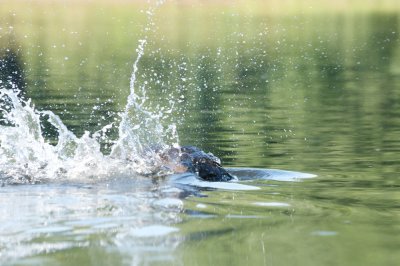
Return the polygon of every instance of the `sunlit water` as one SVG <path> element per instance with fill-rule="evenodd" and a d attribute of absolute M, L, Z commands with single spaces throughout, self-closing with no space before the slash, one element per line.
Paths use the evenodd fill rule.
<path fill-rule="evenodd" d="M 0 7 L 2 16 L 0 30 L 2 101 L 1 147 L 0 230 L 0 264 L 5 265 L 397 265 L 399 260 L 400 234 L 399 192 L 400 74 L 399 16 L 397 12 L 334 13 L 322 14 L 265 14 L 222 6 L 211 9 L 163 4 L 128 8 L 124 6 L 54 6 L 51 13 L 41 5 L 14 5 L 10 3 Z M 153 148 L 179 144 L 196 145 L 221 157 L 224 165 L 239 178 L 239 182 L 217 183 L 204 182 L 190 174 L 176 175 L 160 172 L 159 162 Z M 14 86 L 22 89 L 22 97 L 11 91 Z"/>

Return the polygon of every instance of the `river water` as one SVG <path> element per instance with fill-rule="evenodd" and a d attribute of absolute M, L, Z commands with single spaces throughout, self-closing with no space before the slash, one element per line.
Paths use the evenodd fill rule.
<path fill-rule="evenodd" d="M 283 10 L 284 4 L 272 6 L 245 4 L 180 4 L 173 1 L 146 4 L 108 3 L 61 3 L 6 1 L 0 7 L 0 78 L 2 87 L 0 221 L 0 265 L 397 265 L 400 258 L 400 180 L 400 12 L 396 9 L 363 8 L 337 9 L 326 7 L 319 10 L 304 8 Z M 147 145 L 176 145 L 195 145 L 220 157 L 223 165 L 239 178 L 239 183 L 203 183 L 192 175 L 162 175 L 154 173 L 152 155 L 145 154 Z M 18 96 L 10 91 L 17 87 L 22 91 Z"/>

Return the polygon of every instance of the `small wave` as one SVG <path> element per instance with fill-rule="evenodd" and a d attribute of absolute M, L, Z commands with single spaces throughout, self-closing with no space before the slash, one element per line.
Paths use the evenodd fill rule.
<path fill-rule="evenodd" d="M 299 181 L 303 179 L 307 179 L 316 177 L 315 174 L 292 171 L 283 170 L 275 169 L 250 168 L 249 168 L 226 168 L 229 172 L 238 177 L 238 179 L 243 181 L 248 180 L 263 180 L 286 181 Z"/>

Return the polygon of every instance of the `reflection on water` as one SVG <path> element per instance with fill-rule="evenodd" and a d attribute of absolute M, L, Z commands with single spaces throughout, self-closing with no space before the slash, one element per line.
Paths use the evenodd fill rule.
<path fill-rule="evenodd" d="M 289 265 L 295 262 L 300 265 L 396 265 L 398 261 L 399 202 L 400 142 L 400 75 L 399 12 L 388 12 L 300 12 L 296 14 L 254 12 L 218 7 L 211 9 L 178 6 L 166 3 L 154 16 L 154 28 L 148 32 L 148 47 L 139 64 L 137 83 L 146 88 L 148 108 L 153 110 L 170 105 L 170 99 L 174 99 L 174 108 L 163 123 L 177 122 L 180 143 L 199 146 L 221 157 L 224 164 L 233 167 L 275 168 L 314 173 L 319 177 L 296 182 L 248 177 L 238 184 L 260 188 L 255 190 L 178 189 L 167 183 L 163 186 L 142 178 L 107 180 L 77 186 L 72 183 L 31 186 L 8 186 L 1 188 L 1 262 L 16 258 L 18 264 L 48 265 L 89 264 L 156 265 L 160 264 Z M 11 3 L 1 6 L 0 35 L 1 79 L 4 84 L 10 76 L 22 85 L 38 110 L 52 110 L 80 138 L 86 129 L 93 133 L 113 121 L 118 122 L 126 104 L 132 62 L 146 15 L 136 7 L 118 6 L 54 6 L 51 13 L 42 5 L 19 6 Z M 8 31 L 13 32 L 13 46 L 9 43 Z"/>
<path fill-rule="evenodd" d="M 89 258 L 90 264 L 105 265 L 102 260 L 116 252 L 123 254 L 128 252 L 130 259 L 143 263 L 150 261 L 156 261 L 172 253 L 181 239 L 176 233 L 180 230 L 170 225 L 181 220 L 178 215 L 182 208 L 182 201 L 177 198 L 181 191 L 161 184 L 158 190 L 148 179 L 136 178 L 92 184 L 54 184 L 31 186 L 8 186 L 3 188 L 0 195 L 2 207 L 0 220 L 2 235 L 0 243 L 1 257 L 1 264 L 37 254 L 53 253 L 57 257 L 59 251 L 79 248 L 86 253 L 98 252 L 103 249 L 106 253 Z M 56 262 L 49 258 L 45 263 L 51 264 Z M 121 258 L 117 258 L 111 262 L 121 263 Z M 130 250 L 137 250 L 137 254 L 132 254 Z M 29 258 L 25 263 L 29 263 Z"/>
<path fill-rule="evenodd" d="M 25 87 L 25 79 L 21 59 L 19 55 L 14 51 L 7 48 L 0 55 L 0 84 L 6 88 L 13 89 L 17 88 L 23 91 Z"/>

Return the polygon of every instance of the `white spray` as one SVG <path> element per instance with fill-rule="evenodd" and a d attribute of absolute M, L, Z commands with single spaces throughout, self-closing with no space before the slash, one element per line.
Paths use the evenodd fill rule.
<path fill-rule="evenodd" d="M 136 77 L 140 60 L 144 54 L 147 38 L 147 34 L 139 43 L 137 50 L 137 57 L 133 64 L 133 70 L 130 80 L 130 92 L 125 109 L 121 116 L 121 122 L 117 125 L 119 134 L 112 147 L 110 155 L 102 154 L 100 147 L 100 132 L 91 133 L 86 131 L 82 137 L 78 137 L 66 127 L 58 116 L 50 111 L 37 111 L 29 100 L 25 101 L 19 97 L 20 92 L 16 90 L 9 90 L 0 87 L 0 110 L 2 121 L 0 128 L 0 182 L 35 182 L 47 179 L 72 178 L 86 179 L 119 176 L 131 176 L 137 174 L 150 174 L 156 172 L 160 163 L 157 152 L 172 145 L 177 145 L 178 141 L 175 123 L 165 127 L 162 123 L 163 111 L 155 112 L 146 107 L 146 87 L 137 85 Z M 44 138 L 42 130 L 44 118 L 58 131 L 58 142 L 54 145 Z M 165 1 L 158 1 L 152 9 L 146 12 L 148 16 L 148 24 L 145 28 L 146 32 L 153 23 L 152 18 L 155 9 Z M 103 131 L 112 128 L 114 124 L 104 126 Z M 169 110 L 173 107 L 165 109 Z"/>

